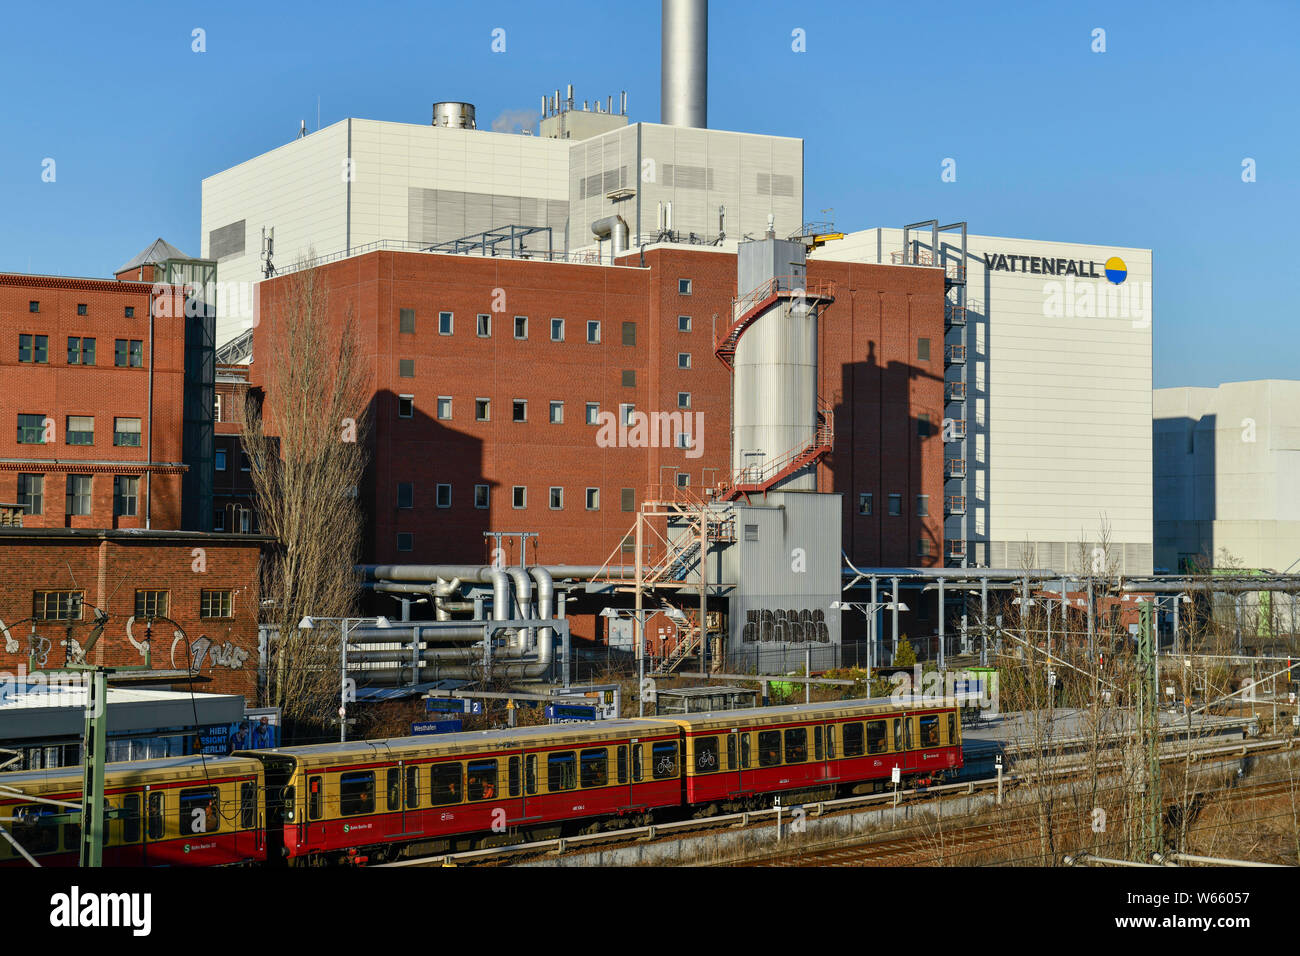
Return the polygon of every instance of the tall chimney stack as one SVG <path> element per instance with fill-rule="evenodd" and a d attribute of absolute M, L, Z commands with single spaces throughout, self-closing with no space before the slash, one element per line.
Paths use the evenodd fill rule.
<path fill-rule="evenodd" d="M 707 81 L 708 7 L 707 0 L 662 0 L 661 79 L 661 122 L 666 125 L 707 128 Z"/>

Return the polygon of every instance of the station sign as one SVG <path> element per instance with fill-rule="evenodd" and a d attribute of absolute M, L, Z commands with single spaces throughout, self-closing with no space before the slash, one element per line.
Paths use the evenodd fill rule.
<path fill-rule="evenodd" d="M 482 701 L 459 698 L 429 697 L 426 701 L 426 711 L 430 713 L 459 713 L 482 714 Z"/>
<path fill-rule="evenodd" d="M 557 704 L 548 704 L 545 708 L 545 716 L 550 720 L 573 721 L 593 721 L 597 719 L 597 709 L 593 706 L 588 706 Z"/>
<path fill-rule="evenodd" d="M 412 722 L 410 731 L 415 735 L 425 735 L 458 732 L 462 730 L 462 720 L 455 718 L 441 720 Z"/>

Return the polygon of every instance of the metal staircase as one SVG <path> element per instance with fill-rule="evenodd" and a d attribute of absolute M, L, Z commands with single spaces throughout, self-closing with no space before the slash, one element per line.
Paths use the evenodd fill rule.
<path fill-rule="evenodd" d="M 770 307 L 783 298 L 796 300 L 809 304 L 818 304 L 834 301 L 835 286 L 833 282 L 799 283 L 792 275 L 769 279 L 746 294 L 733 300 L 733 321 L 721 339 L 715 343 L 715 355 L 730 371 L 734 371 L 734 357 L 739 340 L 744 331 Z"/>
<path fill-rule="evenodd" d="M 787 478 L 803 469 L 814 465 L 833 450 L 834 435 L 833 418 L 833 408 L 818 399 L 817 424 L 812 441 L 794 449 L 761 466 L 753 466 L 740 469 L 719 485 L 718 496 L 722 501 L 733 501 L 740 497 L 765 493 Z"/>

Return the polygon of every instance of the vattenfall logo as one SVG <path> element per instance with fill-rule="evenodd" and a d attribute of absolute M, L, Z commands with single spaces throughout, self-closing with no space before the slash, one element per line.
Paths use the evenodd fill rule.
<path fill-rule="evenodd" d="M 1104 278 L 1116 285 L 1124 283 L 1128 273 L 1127 266 L 1123 259 L 1117 256 L 1109 257 L 1099 273 L 1097 261 L 1022 255 L 986 253 L 984 257 L 986 269 L 992 271 L 1018 272 L 1039 275 L 1076 276 L 1082 278 Z"/>

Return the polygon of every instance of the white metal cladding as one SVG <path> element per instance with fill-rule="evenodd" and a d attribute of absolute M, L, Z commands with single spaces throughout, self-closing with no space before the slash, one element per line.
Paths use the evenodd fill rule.
<path fill-rule="evenodd" d="M 981 565 L 1015 568 L 1023 542 L 1047 546 L 1066 563 L 1081 541 L 1096 542 L 1103 523 L 1109 527 L 1112 559 L 1128 574 L 1151 573 L 1153 533 L 1151 390 L 1153 257 L 1148 249 L 969 235 L 966 271 L 972 374 L 962 413 L 967 419 L 967 440 L 949 444 L 948 455 L 965 457 L 971 480 L 966 515 L 946 521 L 947 537 L 959 526 Z M 902 229 L 873 229 L 851 234 L 816 251 L 814 258 L 892 263 L 902 251 Z M 1085 261 L 1103 276 L 1085 279 L 1007 269 L 987 268 L 986 254 Z M 1125 281 L 1117 285 L 1104 278 L 1103 264 L 1116 255 L 1128 266 Z M 922 232 L 919 252 L 929 255 L 930 233 Z M 1036 566 L 1058 568 L 1039 555 Z M 950 252 L 951 239 L 940 237 Z"/>

